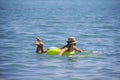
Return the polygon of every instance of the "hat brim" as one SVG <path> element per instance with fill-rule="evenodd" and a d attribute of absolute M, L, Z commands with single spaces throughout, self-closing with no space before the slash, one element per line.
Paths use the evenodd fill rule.
<path fill-rule="evenodd" d="M 79 41 L 75 41 L 70 43 L 68 44 L 75 44 Z"/>

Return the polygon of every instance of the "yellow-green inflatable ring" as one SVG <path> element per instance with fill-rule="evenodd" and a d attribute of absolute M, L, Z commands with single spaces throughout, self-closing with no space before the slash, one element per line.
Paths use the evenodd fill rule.
<path fill-rule="evenodd" d="M 57 48 L 53 47 L 55 48 L 51 48 L 45 52 L 47 53 L 45 54 L 52 55 L 58 55 L 60 53 L 61 49 Z M 71 51 L 73 52 L 67 52 L 63 53 L 62 57 L 63 56 L 67 56 L 75 54 L 75 51 Z"/>

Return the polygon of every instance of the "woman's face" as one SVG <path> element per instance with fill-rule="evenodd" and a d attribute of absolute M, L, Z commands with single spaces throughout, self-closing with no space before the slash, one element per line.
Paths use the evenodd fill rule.
<path fill-rule="evenodd" d="M 73 44 L 76 45 L 76 44 L 77 43 Z"/>
<path fill-rule="evenodd" d="M 71 45 L 74 46 L 77 44 L 75 43 L 73 44 Z"/>

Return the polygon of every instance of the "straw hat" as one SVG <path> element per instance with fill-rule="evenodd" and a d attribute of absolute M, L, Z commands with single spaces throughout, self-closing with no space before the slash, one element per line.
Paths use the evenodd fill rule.
<path fill-rule="evenodd" d="M 76 40 L 75 37 L 69 37 L 67 41 L 69 44 L 74 44 L 78 42 Z"/>

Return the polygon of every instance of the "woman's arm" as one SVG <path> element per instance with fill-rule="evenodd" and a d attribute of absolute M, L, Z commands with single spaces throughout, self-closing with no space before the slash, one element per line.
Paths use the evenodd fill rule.
<path fill-rule="evenodd" d="M 83 52 L 83 50 L 81 50 L 75 46 L 74 45 L 74 49 L 79 52 Z"/>
<path fill-rule="evenodd" d="M 62 54 L 68 50 L 68 48 L 66 47 L 62 49 L 61 49 L 60 53 L 57 55 L 61 56 L 64 55 Z"/>

